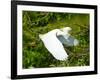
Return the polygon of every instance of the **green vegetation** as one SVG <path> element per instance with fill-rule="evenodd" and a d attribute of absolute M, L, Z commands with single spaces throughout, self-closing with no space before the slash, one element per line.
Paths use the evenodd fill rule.
<path fill-rule="evenodd" d="M 23 68 L 30 68 L 32 67 L 36 68 L 53 67 L 57 67 L 80 66 L 88 66 L 89 64 L 89 14 L 67 13 L 62 13 L 44 12 L 37 12 L 27 11 L 23 11 Z M 60 61 L 55 59 L 49 52 L 45 47 L 43 43 L 39 37 L 39 34 L 43 34 L 50 31 L 51 30 L 59 28 L 67 27 L 68 26 L 72 28 L 72 32 L 71 33 L 75 38 L 79 40 L 79 45 L 75 47 L 65 47 L 66 52 L 68 52 L 69 58 L 68 56 L 68 60 L 64 61 Z"/>

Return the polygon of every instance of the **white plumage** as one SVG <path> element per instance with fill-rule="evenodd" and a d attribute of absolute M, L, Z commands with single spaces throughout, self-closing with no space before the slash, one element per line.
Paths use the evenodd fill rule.
<path fill-rule="evenodd" d="M 42 35 L 40 34 L 39 36 L 40 38 L 43 42 L 45 46 L 48 50 L 54 57 L 55 58 L 58 60 L 65 60 L 69 57 L 68 56 L 65 50 L 64 49 L 62 42 L 61 43 L 62 39 L 60 42 L 60 39 L 56 36 L 58 36 L 62 35 L 67 37 L 64 38 L 68 38 L 70 35 L 68 32 L 72 29 L 70 27 L 66 27 L 61 29 L 56 29 L 52 30 L 47 33 Z M 66 35 L 67 35 L 68 36 L 66 36 Z"/>

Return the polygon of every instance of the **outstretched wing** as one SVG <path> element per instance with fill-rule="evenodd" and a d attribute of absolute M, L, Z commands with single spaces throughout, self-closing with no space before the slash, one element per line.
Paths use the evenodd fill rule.
<path fill-rule="evenodd" d="M 63 45 L 62 44 L 58 39 L 55 34 L 50 34 L 52 33 L 48 34 L 50 33 L 46 34 L 47 35 L 43 38 L 45 39 L 42 39 L 42 40 L 44 44 L 47 49 L 54 57 L 55 58 L 58 60 L 65 60 L 69 57 L 68 56 L 65 50 L 64 49 Z"/>

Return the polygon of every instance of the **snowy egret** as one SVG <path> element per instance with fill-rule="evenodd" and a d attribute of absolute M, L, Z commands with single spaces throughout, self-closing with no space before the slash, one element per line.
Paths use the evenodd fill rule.
<path fill-rule="evenodd" d="M 71 28 L 69 27 L 64 27 L 66 28 L 59 29 L 55 29 L 48 32 L 49 33 L 41 34 L 39 36 L 40 38 L 43 42 L 45 46 L 48 50 L 54 57 L 55 58 L 58 60 L 67 60 L 68 56 L 67 53 L 64 48 L 63 44 L 70 45 L 71 46 L 72 45 L 71 40 L 73 42 L 74 41 L 75 45 L 76 45 L 75 41 L 72 39 L 74 38 L 70 38 L 69 30 L 70 32 Z M 76 40 L 77 44 L 79 44 L 78 43 Z"/>

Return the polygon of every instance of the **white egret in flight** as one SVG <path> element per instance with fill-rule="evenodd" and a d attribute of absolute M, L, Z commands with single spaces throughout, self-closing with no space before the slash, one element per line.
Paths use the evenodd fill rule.
<path fill-rule="evenodd" d="M 40 34 L 39 36 L 40 38 L 43 42 L 45 46 L 48 50 L 54 57 L 55 58 L 58 60 L 62 60 L 62 61 L 67 59 L 68 57 L 68 55 L 64 48 L 63 44 L 67 45 L 68 46 L 76 46 L 78 44 L 78 40 L 73 38 L 72 36 L 71 38 L 71 34 L 70 36 L 69 31 L 72 29 L 69 27 L 64 27 L 66 28 L 56 29 L 52 30 L 47 33 L 43 34 Z"/>

